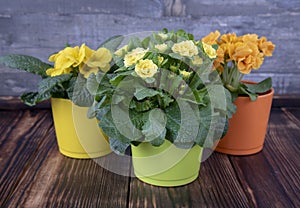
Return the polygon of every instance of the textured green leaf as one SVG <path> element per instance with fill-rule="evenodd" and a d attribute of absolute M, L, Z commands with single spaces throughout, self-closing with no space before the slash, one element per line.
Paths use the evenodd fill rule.
<path fill-rule="evenodd" d="M 86 86 L 90 94 L 95 95 L 99 86 L 99 84 L 96 78 L 96 75 L 93 73 L 91 73 L 87 80 Z"/>
<path fill-rule="evenodd" d="M 226 120 L 226 115 L 222 115 L 214 112 L 214 111 L 209 104 L 208 106 L 201 107 L 199 108 L 200 118 L 200 124 L 196 142 L 199 145 L 205 147 L 211 147 L 213 146 L 215 141 L 219 139 L 223 136 L 225 131 L 226 131 L 228 126 L 226 125 L 227 119 Z"/>
<path fill-rule="evenodd" d="M 109 142 L 111 150 L 112 150 L 116 153 L 120 155 L 125 155 L 126 150 L 130 145 L 131 144 L 127 142 L 123 142 L 118 139 L 120 138 L 113 138 L 109 137 Z"/>
<path fill-rule="evenodd" d="M 143 133 L 145 137 L 145 141 L 152 142 L 150 141 L 155 141 L 154 144 L 158 144 L 156 146 L 163 143 L 164 140 L 166 135 L 166 116 L 164 112 L 162 110 L 158 109 L 154 109 L 150 111 L 149 116 L 144 126 L 143 127 L 142 133 Z"/>
<path fill-rule="evenodd" d="M 44 79 L 39 83 L 38 90 L 39 93 L 42 94 L 49 92 L 56 86 L 62 83 L 71 79 L 72 75 L 73 74 L 65 74 L 61 75 L 52 77 L 48 77 Z"/>
<path fill-rule="evenodd" d="M 12 54 L 8 55 L 0 56 L 0 65 L 2 65 L 11 68 L 22 70 L 39 75 L 43 77 L 43 78 L 47 77 L 46 71 L 47 69 L 52 67 L 51 65 L 47 64 L 36 58 L 31 56 L 14 54 Z"/>
<path fill-rule="evenodd" d="M 37 104 L 39 101 L 40 103 L 40 98 L 38 92 L 28 92 L 30 93 L 25 93 L 21 95 L 21 99 L 26 105 L 33 106 Z"/>
<path fill-rule="evenodd" d="M 131 99 L 130 105 L 130 109 L 134 109 L 138 112 L 142 112 L 147 111 L 155 107 L 158 107 L 156 103 L 151 100 L 140 101 L 132 100 Z"/>
<path fill-rule="evenodd" d="M 94 98 L 89 92 L 86 84 L 87 80 L 85 79 L 83 75 L 79 74 L 72 83 L 72 85 L 67 89 L 68 95 L 70 99 L 75 104 L 79 106 L 86 107 L 90 107 L 93 103 Z"/>

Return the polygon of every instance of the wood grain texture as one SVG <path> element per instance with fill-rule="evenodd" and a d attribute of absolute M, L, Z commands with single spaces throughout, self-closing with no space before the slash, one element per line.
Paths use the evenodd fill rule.
<path fill-rule="evenodd" d="M 0 111 L 0 207 L 26 207 L 30 208 L 41 207 L 165 207 L 277 207 L 300 207 L 299 193 L 300 189 L 300 163 L 299 142 L 300 128 L 299 124 L 300 108 L 272 108 L 265 145 L 263 151 L 257 154 L 248 156 L 230 156 L 218 153 L 214 153 L 201 165 L 200 174 L 197 180 L 185 186 L 170 188 L 157 187 L 143 183 L 137 179 L 118 175 L 103 168 L 98 164 L 109 165 L 112 161 L 104 158 L 100 160 L 86 160 L 72 159 L 61 155 L 58 151 L 51 113 L 49 109 L 16 110 Z M 130 163 L 121 166 L 124 161 L 119 160 L 120 164 L 116 163 L 112 165 L 122 167 L 125 172 L 131 168 Z"/>
<path fill-rule="evenodd" d="M 26 105 L 21 101 L 19 97 L 7 96 L 0 96 L 0 110 L 23 110 L 28 109 L 32 110 L 37 109 L 48 109 L 51 107 L 50 100 L 44 101 L 40 103 L 39 103 L 35 106 L 30 106 Z"/>
<path fill-rule="evenodd" d="M 215 153 L 201 165 L 199 178 L 195 181 L 188 185 L 179 187 L 167 188 L 158 187 L 146 184 L 135 178 L 131 180 L 130 187 L 129 207 L 247 207 L 252 205 L 252 202 L 248 200 L 236 177 L 235 172 L 227 156 Z"/>
<path fill-rule="evenodd" d="M 33 129 L 22 127 L 27 134 L 23 141 L 28 145 L 38 139 L 40 139 L 39 145 L 30 145 L 35 147 L 33 152 L 27 146 L 26 150 L 20 146 L 16 147 L 20 153 L 10 156 L 8 152 L 0 152 L 0 157 L 13 158 L 6 162 L 1 160 L 1 168 L 4 163 L 1 175 L 0 185 L 1 195 L 0 207 L 4 206 L 9 207 L 26 207 L 30 208 L 35 207 L 125 207 L 127 202 L 127 191 L 129 179 L 125 177 L 114 174 L 104 169 L 92 160 L 87 160 L 71 159 L 60 154 L 57 147 L 55 134 L 51 117 L 51 111 L 40 112 L 37 120 L 29 119 L 28 115 L 18 114 L 12 116 L 14 112 L 8 112 L 17 122 L 20 118 L 25 122 L 35 126 Z M 10 143 L 5 141 L 6 146 L 9 152 L 14 149 L 11 147 L 7 147 Z M 18 132 L 18 127 L 12 125 L 13 130 Z M 16 135 L 11 135 L 12 140 L 17 139 Z M 9 120 L 6 115 L 1 118 Z"/>
<path fill-rule="evenodd" d="M 28 163 L 29 161 L 33 160 L 35 153 L 44 137 L 48 132 L 51 127 L 51 116 L 48 111 L 19 111 L 10 113 L 9 117 L 5 116 L 6 112 L 0 111 L 1 115 L 1 129 L 0 136 L 1 134 L 0 169 L 0 206 L 10 198 L 11 193 L 19 183 L 26 169 L 29 168 Z"/>
<path fill-rule="evenodd" d="M 299 172 L 300 168 L 299 161 L 300 157 L 299 148 L 299 141 L 300 129 L 290 120 L 284 114 L 280 109 L 273 109 L 271 114 L 268 131 L 263 151 L 254 155 L 242 157 L 237 157 L 231 156 L 230 159 L 249 199 L 252 199 L 255 205 L 259 207 L 299 207 L 300 204 L 299 197 L 300 184 L 299 179 L 300 177 Z"/>

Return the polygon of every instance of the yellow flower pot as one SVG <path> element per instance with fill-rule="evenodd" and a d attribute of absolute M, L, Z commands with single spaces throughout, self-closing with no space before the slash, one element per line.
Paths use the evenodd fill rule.
<path fill-rule="evenodd" d="M 135 174 L 137 178 L 144 182 L 152 185 L 168 187 L 179 186 L 187 184 L 197 179 L 199 174 L 200 164 L 201 159 L 202 155 L 202 149 L 200 146 L 196 145 L 190 149 L 182 149 L 178 148 L 173 144 L 166 140 L 162 146 L 156 147 L 152 146 L 150 143 L 142 143 L 136 146 L 131 145 L 133 165 Z"/>
<path fill-rule="evenodd" d="M 64 99 L 52 98 L 51 101 L 53 117 L 59 150 L 63 155 L 73 158 L 85 159 L 88 158 L 94 158 L 106 155 L 111 152 L 107 138 L 98 126 L 96 119 L 87 119 L 87 107 L 80 107 L 73 104 L 70 100 Z"/>

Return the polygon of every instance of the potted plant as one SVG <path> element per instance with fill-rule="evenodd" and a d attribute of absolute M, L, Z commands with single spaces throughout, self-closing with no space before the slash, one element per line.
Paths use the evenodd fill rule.
<path fill-rule="evenodd" d="M 160 186 L 177 186 L 186 184 L 193 181 L 198 177 L 202 152 L 202 147 L 209 147 L 226 132 L 227 120 L 234 109 L 230 94 L 219 79 L 217 71 L 212 70 L 212 63 L 216 56 L 215 46 L 206 45 L 200 41 L 196 42 L 193 36 L 182 30 L 175 31 L 164 30 L 142 38 L 132 37 L 129 42 L 114 53 L 114 64 L 107 73 L 100 71 L 96 75 L 92 75 L 88 78 L 87 85 L 90 92 L 94 95 L 95 101 L 89 112 L 90 117 L 95 116 L 102 121 L 98 124 L 108 136 L 110 144 L 112 150 L 119 154 L 124 154 L 127 148 L 131 146 L 133 164 L 135 175 L 141 180 L 147 183 Z"/>
<path fill-rule="evenodd" d="M 268 41 L 266 37 L 259 37 L 255 34 L 249 34 L 238 36 L 234 33 L 220 35 L 220 31 L 214 31 L 201 40 L 210 45 L 214 44 L 218 45 L 217 55 L 214 64 L 219 72 L 224 85 L 231 93 L 234 103 L 237 107 L 237 111 L 229 121 L 229 128 L 226 135 L 218 144 L 215 151 L 235 155 L 245 155 L 257 153 L 262 150 L 265 136 L 267 128 L 274 91 L 271 78 L 268 78 L 258 83 L 249 81 L 243 80 L 244 75 L 248 74 L 253 70 L 259 69 L 266 56 L 272 56 L 275 46 L 272 42 Z"/>
<path fill-rule="evenodd" d="M 81 47 L 77 46 L 73 47 L 67 46 L 62 50 L 50 56 L 48 61 L 54 62 L 54 66 L 44 62 L 32 56 L 12 54 L 6 55 L 0 57 L 0 64 L 12 68 L 23 70 L 35 74 L 40 75 L 42 79 L 39 83 L 37 92 L 31 92 L 25 93 L 21 96 L 21 100 L 29 106 L 33 106 L 40 102 L 50 99 L 59 150 L 62 154 L 74 158 L 92 158 L 102 156 L 111 152 L 106 137 L 98 127 L 96 119 L 89 120 L 86 116 L 88 107 L 92 105 L 93 98 L 86 88 L 86 79 L 90 73 L 95 73 L 100 69 L 106 71 L 110 66 L 110 62 L 112 58 L 110 51 L 102 47 L 96 50 L 92 50 L 83 43 Z"/>

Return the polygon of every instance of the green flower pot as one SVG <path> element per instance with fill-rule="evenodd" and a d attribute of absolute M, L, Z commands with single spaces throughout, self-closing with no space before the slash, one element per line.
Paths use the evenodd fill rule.
<path fill-rule="evenodd" d="M 196 180 L 199 174 L 200 164 L 201 159 L 202 155 L 202 149 L 200 146 L 196 145 L 190 149 L 184 149 L 178 148 L 167 140 L 159 147 L 155 147 L 148 143 L 142 143 L 137 146 L 131 146 L 132 152 L 132 158 L 133 162 L 134 172 L 137 178 L 144 182 L 152 185 L 168 187 L 179 186 L 187 184 Z"/>

